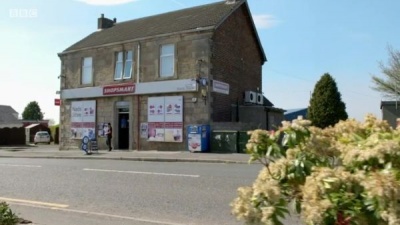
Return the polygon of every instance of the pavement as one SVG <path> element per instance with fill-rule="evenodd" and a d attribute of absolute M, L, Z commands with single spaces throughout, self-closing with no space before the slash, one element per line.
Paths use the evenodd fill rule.
<path fill-rule="evenodd" d="M 120 160 L 166 162 L 192 162 L 215 163 L 248 163 L 249 158 L 250 158 L 248 154 L 238 153 L 218 153 L 200 152 L 178 151 L 160 151 L 154 150 L 150 151 L 146 150 L 137 151 L 137 150 L 113 150 L 110 152 L 106 150 L 100 150 L 89 155 L 82 151 L 77 149 L 73 150 L 60 150 L 58 145 L 50 144 L 52 145 L 35 145 L 13 146 L 0 146 L 0 158 L 38 158 L 61 159 L 82 159 L 105 160 Z"/>

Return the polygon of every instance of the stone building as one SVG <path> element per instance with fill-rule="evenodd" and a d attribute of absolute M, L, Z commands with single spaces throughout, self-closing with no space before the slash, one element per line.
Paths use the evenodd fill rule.
<path fill-rule="evenodd" d="M 98 30 L 69 47 L 59 54 L 61 65 L 60 85 L 62 104 L 60 108 L 60 149 L 77 149 L 83 136 L 97 139 L 100 149 L 106 149 L 104 134 L 109 122 L 113 128 L 113 136 L 112 143 L 115 149 L 166 150 L 186 150 L 186 127 L 191 124 L 207 124 L 214 128 L 218 128 L 218 123 L 233 121 L 231 107 L 235 104 L 243 105 L 245 92 L 262 90 L 262 65 L 267 61 L 246 0 L 235 1 L 229 0 L 200 6 L 124 22 L 106 18 L 102 14 L 98 21 Z"/>

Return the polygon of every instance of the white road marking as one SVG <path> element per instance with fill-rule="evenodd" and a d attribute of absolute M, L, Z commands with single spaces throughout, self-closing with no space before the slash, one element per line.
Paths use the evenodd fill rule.
<path fill-rule="evenodd" d="M 0 166 L 4 166 L 15 167 L 26 167 L 35 168 L 39 168 L 43 166 L 38 165 L 24 165 L 10 164 L 0 164 Z"/>
<path fill-rule="evenodd" d="M 187 225 L 189 224 L 184 224 L 169 222 L 142 218 L 125 216 L 109 214 L 103 213 L 86 211 L 82 210 L 71 209 L 56 207 L 49 207 L 40 205 L 36 205 L 26 204 L 22 203 L 10 202 L 10 204 L 38 208 L 46 209 L 55 210 L 66 212 L 76 213 L 90 215 L 98 216 L 103 217 L 107 217 L 121 219 L 135 221 L 165 225 Z"/>
<path fill-rule="evenodd" d="M 199 175 L 195 175 L 183 174 L 179 174 L 161 173 L 150 172 L 132 171 L 124 171 L 114 170 L 96 169 L 85 168 L 82 170 L 87 171 L 104 172 L 124 173 L 137 174 L 157 175 L 168 176 L 174 176 L 187 177 L 198 178 L 201 176 Z"/>
<path fill-rule="evenodd" d="M 68 206 L 69 205 L 53 203 L 45 202 L 35 201 L 20 199 L 10 198 L 0 197 L 0 201 L 5 201 L 11 203 L 27 204 L 35 206 L 42 206 L 58 208 L 67 208 Z"/>

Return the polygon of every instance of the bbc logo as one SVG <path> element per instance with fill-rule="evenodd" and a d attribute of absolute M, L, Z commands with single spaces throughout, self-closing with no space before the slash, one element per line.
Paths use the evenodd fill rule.
<path fill-rule="evenodd" d="M 34 18 L 38 17 L 38 13 L 37 9 L 10 9 L 9 12 L 9 16 L 12 18 Z"/>

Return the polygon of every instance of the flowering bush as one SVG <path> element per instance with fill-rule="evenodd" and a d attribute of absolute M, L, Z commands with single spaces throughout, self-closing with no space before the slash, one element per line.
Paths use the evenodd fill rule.
<path fill-rule="evenodd" d="M 368 114 L 363 124 L 354 120 L 341 121 L 334 126 L 323 129 L 312 127 L 310 121 L 299 119 L 289 122 L 285 121 L 278 131 L 270 132 L 263 130 L 256 130 L 249 132 L 251 136 L 246 147 L 248 152 L 251 156 L 250 161 L 260 161 L 265 167 L 260 172 L 252 186 L 238 188 L 238 196 L 231 204 L 233 214 L 239 219 L 245 220 L 247 224 L 282 224 L 281 220 L 289 213 L 289 206 L 292 206 L 306 224 L 319 225 L 381 224 L 396 225 L 400 224 L 400 129 L 392 129 L 386 121 L 381 121 Z"/>

